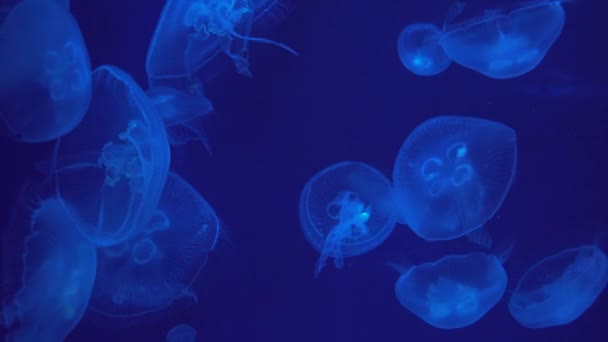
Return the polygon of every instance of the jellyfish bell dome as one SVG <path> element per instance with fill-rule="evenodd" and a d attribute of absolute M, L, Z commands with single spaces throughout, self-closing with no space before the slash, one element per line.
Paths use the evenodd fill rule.
<path fill-rule="evenodd" d="M 400 33 L 397 42 L 397 48 L 400 59 L 403 65 L 413 73 L 419 76 L 433 76 L 442 72 L 448 68 L 451 63 L 450 59 L 444 52 L 442 47 L 439 43 L 443 32 L 435 25 L 430 23 L 418 23 L 406 26 Z"/>
<path fill-rule="evenodd" d="M 301 192 L 299 214 L 302 231 L 309 242 L 321 255 L 316 266 L 315 273 L 317 277 L 329 258 L 334 258 L 334 265 L 339 269 L 343 264 L 343 258 L 366 253 L 380 245 L 390 234 L 395 226 L 396 218 L 396 213 L 393 206 L 394 200 L 392 186 L 387 178 L 374 168 L 361 162 L 345 161 L 330 166 L 315 174 L 306 184 Z"/>

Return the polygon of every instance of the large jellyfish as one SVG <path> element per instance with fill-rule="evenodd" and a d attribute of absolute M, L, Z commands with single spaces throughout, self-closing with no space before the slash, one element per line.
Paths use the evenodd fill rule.
<path fill-rule="evenodd" d="M 195 342 L 197 337 L 197 333 L 195 329 L 191 326 L 186 324 L 179 324 L 172 328 L 167 334 L 166 338 L 166 342 Z"/>
<path fill-rule="evenodd" d="M 439 41 L 445 53 L 452 61 L 490 77 L 498 79 L 513 78 L 524 74 L 532 70 L 541 62 L 545 55 L 560 35 L 565 22 L 565 14 L 561 4 L 562 0 L 541 0 L 525 4 L 509 12 L 492 12 L 482 17 L 456 25 L 448 29 Z"/>
<path fill-rule="evenodd" d="M 93 72 L 93 93 L 89 110 L 80 125 L 69 134 L 61 138 L 57 144 L 55 157 L 57 188 L 60 198 L 74 208 L 82 222 L 81 229 L 88 238 L 99 246 L 106 246 L 119 243 L 136 233 L 149 218 L 156 207 L 167 176 L 170 159 L 169 145 L 162 119 L 149 99 L 130 76 L 114 66 L 101 66 Z"/>
<path fill-rule="evenodd" d="M 379 246 L 391 233 L 396 223 L 395 212 L 392 206 L 393 200 L 393 191 L 389 180 L 376 169 L 366 164 L 358 162 L 347 161 L 332 165 L 314 175 L 305 185 L 300 197 L 300 205 L 299 212 L 301 227 L 306 237 L 313 247 L 321 253 L 315 268 L 315 276 L 318 277 L 321 271 L 325 266 L 328 258 L 334 258 L 334 266 L 340 269 L 343 265 L 343 258 L 363 254 Z"/>
<path fill-rule="evenodd" d="M 210 153 L 211 149 L 205 130 L 202 125 L 202 120 L 206 118 L 213 109 L 211 101 L 204 96 L 187 93 L 172 88 L 164 87 L 156 87 L 148 90 L 146 93 L 149 97 L 163 119 L 168 135 L 169 140 L 172 145 L 182 145 L 191 141 L 200 141 Z"/>
<path fill-rule="evenodd" d="M 412 267 L 400 276 L 395 285 L 395 295 L 402 306 L 432 326 L 442 329 L 452 329 L 466 327 L 478 321 L 502 298 L 507 286 L 507 275 L 499 259 L 494 255 L 478 253 L 463 255 L 450 255 L 433 262 Z"/>
<path fill-rule="evenodd" d="M 428 23 L 419 23 L 406 26 L 400 33 L 397 42 L 398 53 L 401 61 L 405 67 L 413 73 L 420 76 L 431 76 L 439 74 L 449 67 L 451 61 L 445 53 L 439 43 L 443 33 L 436 25 Z"/>
<path fill-rule="evenodd" d="M 190 90 L 192 86 L 200 86 L 199 81 L 195 74 L 206 64 L 213 59 L 221 52 L 233 60 L 237 73 L 247 76 L 251 76 L 247 54 L 248 41 L 273 44 L 297 55 L 295 51 L 283 44 L 268 39 L 250 36 L 253 22 L 257 19 L 256 12 L 264 13 L 266 8 L 259 8 L 250 0 L 167 0 L 149 47 L 146 62 L 146 68 L 150 87 L 163 86 L 168 86 L 183 90 Z M 275 5 L 278 1 L 267 4 L 263 2 L 262 6 L 266 7 Z"/>
<path fill-rule="evenodd" d="M 174 173 L 170 173 L 157 209 L 140 233 L 122 244 L 103 248 L 99 251 L 97 276 L 91 298 L 91 309 L 106 316 L 115 317 L 134 317 L 161 310 L 173 303 L 176 299 L 187 296 L 196 296 L 189 290 L 192 283 L 206 264 L 208 253 L 214 249 L 220 233 L 220 222 L 214 210 L 207 202 L 190 184 Z"/>
<path fill-rule="evenodd" d="M 24 239 L 23 271 L 21 275 L 21 287 L 3 309 L 4 322 L 7 326 L 6 341 L 63 341 L 66 337 L 79 322 L 87 308 L 96 273 L 96 248 L 79 232 L 76 213 L 68 209 L 57 199 L 48 199 L 41 202 L 31 217 L 31 234 Z M 15 257 L 9 255 L 3 257 Z"/>
<path fill-rule="evenodd" d="M 78 25 L 64 5 L 55 1 L 41 0 L 23 0 L 15 5 L 4 19 L 0 19 L 0 55 L 2 59 L 0 66 L 0 134 L 25 142 L 40 142 L 53 140 L 67 133 L 76 127 L 85 113 L 91 96 L 91 82 L 89 57 Z"/>
<path fill-rule="evenodd" d="M 579 318 L 595 301 L 608 284 L 608 258 L 604 252 L 596 246 L 588 245 L 576 248 L 566 249 L 557 254 L 544 258 L 529 269 L 520 280 L 509 302 L 509 310 L 517 322 L 528 328 L 543 328 L 568 324 Z"/>
<path fill-rule="evenodd" d="M 517 150 L 515 132 L 509 127 L 500 123 L 479 118 L 455 116 L 440 116 L 428 120 L 416 127 L 403 144 L 395 161 L 393 176 L 401 222 L 405 223 L 419 236 L 428 240 L 449 240 L 468 234 L 481 227 L 498 210 L 510 188 L 515 173 Z"/>

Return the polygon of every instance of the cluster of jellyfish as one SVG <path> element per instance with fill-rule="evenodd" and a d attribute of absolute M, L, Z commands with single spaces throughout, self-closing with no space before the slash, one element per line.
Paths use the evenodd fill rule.
<path fill-rule="evenodd" d="M 41 184 L 25 191 L 27 216 L 5 232 L 19 248 L 2 248 L 3 260 L 20 266 L 4 275 L 11 287 L 3 291 L 0 322 L 7 333 L 6 341 L 60 341 L 65 339 L 88 311 L 114 319 L 133 319 L 148 314 L 161 312 L 180 298 L 197 299 L 191 287 L 223 234 L 221 222 L 213 208 L 195 188 L 170 168 L 171 149 L 194 139 L 208 145 L 199 121 L 213 110 L 211 101 L 204 96 L 200 74 L 211 59 L 229 56 L 240 74 L 251 75 L 246 51 L 249 42 L 271 43 L 297 55 L 293 49 L 269 39 L 250 36 L 253 23 L 276 5 L 277 1 L 255 0 L 167 0 L 152 38 L 145 63 L 149 89 L 145 90 L 125 71 L 113 65 L 100 65 L 92 70 L 87 49 L 78 24 L 69 9 L 69 1 L 49 0 L 21 0 L 4 9 L 0 21 L 0 54 L 3 60 L 0 70 L 0 135 L 22 143 L 55 142 L 53 152 L 46 163 L 48 176 Z M 180 325 L 167 334 L 167 341 L 194 341 L 197 335 L 191 326 Z"/>
<path fill-rule="evenodd" d="M 392 182 L 373 166 L 361 162 L 345 161 L 330 166 L 317 173 L 305 184 L 300 197 L 299 212 L 301 227 L 307 240 L 321 254 L 313 271 L 316 278 L 332 258 L 335 268 L 342 268 L 345 258 L 364 254 L 380 246 L 391 234 L 397 224 L 405 225 L 420 238 L 429 241 L 444 241 L 466 236 L 472 241 L 489 248 L 491 237 L 484 226 L 497 212 L 511 188 L 517 165 L 517 142 L 515 130 L 501 123 L 471 116 L 439 116 L 424 121 L 413 130 L 400 148 L 394 164 Z M 508 276 L 503 264 L 511 254 L 512 244 L 505 252 L 497 254 L 478 252 L 460 255 L 449 255 L 423 264 L 403 266 L 390 263 L 400 274 L 394 288 L 397 300 L 404 308 L 430 325 L 440 329 L 453 329 L 466 327 L 478 321 L 501 301 L 507 289 Z M 597 245 L 587 245 L 564 250 L 533 265 L 521 278 L 508 299 L 508 309 L 515 320 L 526 328 L 542 328 L 567 324 L 577 319 L 593 304 L 608 282 L 608 257 Z"/>
<path fill-rule="evenodd" d="M 562 5 L 563 0 L 536 0 L 531 2 L 517 5 L 513 8 L 497 10 L 487 10 L 485 15 L 461 22 L 453 22 L 463 9 L 463 3 L 456 3 L 448 13 L 442 29 L 432 23 L 417 23 L 408 25 L 400 32 L 397 42 L 398 53 L 401 61 L 408 70 L 419 76 L 434 76 L 446 70 L 452 62 L 495 79 L 506 79 L 520 76 L 534 70 L 560 35 L 565 24 L 565 14 Z"/>

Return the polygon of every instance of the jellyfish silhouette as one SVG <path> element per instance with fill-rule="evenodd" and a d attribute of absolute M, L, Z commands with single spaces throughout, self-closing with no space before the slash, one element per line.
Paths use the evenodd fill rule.
<path fill-rule="evenodd" d="M 53 140 L 67 133 L 76 127 L 86 112 L 91 95 L 91 75 L 89 57 L 78 25 L 65 6 L 55 1 L 41 0 L 23 0 L 15 5 L 0 23 L 0 55 L 2 59 L 0 66 L 0 128 L 0 134 L 22 142 L 41 142 Z"/>
<path fill-rule="evenodd" d="M 167 86 L 182 90 L 188 90 L 199 83 L 195 74 L 205 65 L 222 53 L 232 59 L 238 73 L 247 76 L 251 76 L 247 54 L 248 42 L 255 42 L 272 44 L 280 47 L 296 55 L 295 51 L 284 44 L 273 41 L 269 39 L 251 36 L 252 23 L 257 19 L 256 12 L 266 13 L 264 9 L 256 6 L 249 0 L 168 0 L 164 7 L 149 47 L 146 62 L 146 68 L 150 87 Z M 275 5 L 278 1 L 274 1 L 266 7 Z"/>
<path fill-rule="evenodd" d="M 167 176 L 170 159 L 170 151 L 163 122 L 150 100 L 129 75 L 114 66 L 100 66 L 93 73 L 93 95 L 87 114 L 77 128 L 59 140 L 55 152 L 57 192 L 60 198 L 74 208 L 82 222 L 81 229 L 84 235 L 99 246 L 117 244 L 137 233 L 137 229 L 143 227 L 157 206 Z"/>
<path fill-rule="evenodd" d="M 321 271 L 325 266 L 328 258 L 334 258 L 334 266 L 340 269 L 343 265 L 343 258 L 363 254 L 377 247 L 390 235 L 396 223 L 395 212 L 392 206 L 394 201 L 392 187 L 389 181 L 378 170 L 364 163 L 349 161 L 333 164 L 314 175 L 306 184 L 301 192 L 299 213 L 301 226 L 306 238 L 315 249 L 321 253 L 315 269 L 315 276 L 318 277 Z"/>
<path fill-rule="evenodd" d="M 428 240 L 449 240 L 468 234 L 481 227 L 498 210 L 511 186 L 515 171 L 517 151 L 515 132 L 508 126 L 481 118 L 454 116 L 440 116 L 428 120 L 419 125 L 408 137 L 401 148 L 395 161 L 393 179 L 397 195 L 397 205 L 401 214 L 400 221 L 407 224 L 417 235 Z"/>
<path fill-rule="evenodd" d="M 166 338 L 166 342 L 196 342 L 197 333 L 195 329 L 191 326 L 186 324 L 179 324 L 172 328 L 167 334 Z"/>
<path fill-rule="evenodd" d="M 439 74 L 449 67 L 451 61 L 448 56 L 444 53 L 443 49 L 439 42 L 443 35 L 443 33 L 436 25 L 428 23 L 417 23 L 405 27 L 399 35 L 397 43 L 398 53 L 401 61 L 405 67 L 413 73 L 420 76 L 431 76 Z"/>
<path fill-rule="evenodd" d="M 21 277 L 21 287 L 3 309 L 4 321 L 7 326 L 6 341 L 63 341 L 81 319 L 87 307 L 96 274 L 96 247 L 83 237 L 78 228 L 79 223 L 75 212 L 71 211 L 57 199 L 52 198 L 41 201 L 31 217 L 31 233 L 24 240 L 23 270 Z"/>
<path fill-rule="evenodd" d="M 505 291 L 507 283 L 507 275 L 499 259 L 494 255 L 478 253 L 463 255 L 450 255 L 433 262 L 411 267 L 400 276 L 395 285 L 395 294 L 401 305 L 433 327 L 444 329 L 454 329 L 468 326 L 480 320 L 489 310 L 495 306 L 502 297 Z"/>
<path fill-rule="evenodd" d="M 579 318 L 595 301 L 608 284 L 608 258 L 604 252 L 596 246 L 587 245 L 576 248 L 566 249 L 557 254 L 545 258 L 532 266 L 524 275 L 519 282 L 509 302 L 509 310 L 516 321 L 528 328 L 543 328 L 568 324 Z"/>
<path fill-rule="evenodd" d="M 220 222 L 213 209 L 190 184 L 174 173 L 170 172 L 157 209 L 140 233 L 119 245 L 103 248 L 99 251 L 97 276 L 91 297 L 90 308 L 103 315 L 113 317 L 135 317 L 162 310 L 180 298 L 190 296 L 196 298 L 189 288 L 202 268 L 206 265 L 208 253 L 214 249 L 220 232 Z"/>
<path fill-rule="evenodd" d="M 561 4 L 562 0 L 540 0 L 522 5 L 511 11 L 490 11 L 484 16 L 447 28 L 444 34 L 439 41 L 446 55 L 453 61 L 467 68 L 474 70 L 492 78 L 503 79 L 516 77 L 524 74 L 534 69 L 542 60 L 550 48 L 561 34 L 565 21 L 565 14 Z"/>
<path fill-rule="evenodd" d="M 171 88 L 165 87 L 151 88 L 146 93 L 163 119 L 171 145 L 183 145 L 191 141 L 200 141 L 211 154 L 211 149 L 208 138 L 201 121 L 208 116 L 213 109 L 211 101 L 204 96 L 187 93 Z"/>

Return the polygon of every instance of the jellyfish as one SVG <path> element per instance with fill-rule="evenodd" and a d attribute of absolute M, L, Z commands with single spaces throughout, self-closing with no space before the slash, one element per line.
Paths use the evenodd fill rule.
<path fill-rule="evenodd" d="M 70 210 L 55 197 L 41 201 L 31 217 L 31 232 L 24 240 L 23 269 L 21 276 L 21 287 L 3 308 L 4 322 L 7 326 L 6 341 L 63 341 L 78 323 L 87 308 L 96 273 L 96 247 L 84 238 L 77 227 L 79 224 L 76 213 Z"/>
<path fill-rule="evenodd" d="M 195 329 L 191 326 L 186 324 L 179 324 L 172 328 L 167 334 L 166 338 L 166 342 L 196 342 L 197 333 Z"/>
<path fill-rule="evenodd" d="M 204 128 L 201 122 L 214 110 L 211 101 L 207 98 L 198 94 L 187 93 L 171 88 L 163 87 L 149 89 L 146 93 L 163 119 L 171 145 L 183 145 L 191 141 L 199 141 L 204 145 L 208 152 L 212 151 Z"/>
<path fill-rule="evenodd" d="M 80 227 L 84 235 L 99 246 L 107 246 L 120 243 L 135 234 L 148 220 L 157 206 L 168 172 L 170 157 L 169 145 L 162 119 L 149 99 L 130 76 L 115 66 L 101 66 L 93 71 L 93 93 L 88 112 L 79 126 L 69 134 L 62 137 L 57 144 L 54 157 L 57 192 L 60 198 L 77 212 L 83 223 Z"/>
<path fill-rule="evenodd" d="M 509 310 L 514 319 L 523 326 L 529 328 L 543 328 L 568 324 L 579 318 L 595 301 L 608 284 L 608 257 L 601 249 L 593 245 L 586 245 L 580 247 L 567 249 L 543 259 L 531 267 L 520 280 L 508 304 Z"/>
<path fill-rule="evenodd" d="M 315 268 L 315 277 L 318 277 L 321 271 L 325 266 L 328 258 L 334 258 L 334 266 L 340 269 L 343 265 L 343 258 L 367 253 L 381 244 L 391 233 L 396 223 L 395 211 L 392 206 L 393 200 L 392 186 L 386 177 L 373 167 L 359 162 L 347 161 L 332 165 L 314 175 L 305 185 L 300 197 L 299 215 L 302 229 L 306 238 L 313 247 L 321 253 Z"/>
<path fill-rule="evenodd" d="M 104 316 L 130 318 L 138 317 L 147 313 L 161 311 L 180 298 L 197 298 L 190 287 L 206 264 L 208 255 L 215 247 L 220 233 L 220 222 L 214 210 L 204 198 L 189 184 L 178 175 L 170 172 L 156 211 L 138 234 L 122 243 L 121 247 L 113 246 L 102 248 L 98 258 L 97 275 L 90 302 L 90 309 Z"/>
<path fill-rule="evenodd" d="M 535 68 L 541 61 L 560 35 L 565 22 L 565 14 L 561 4 L 562 0 L 541 0 L 525 4 L 509 12 L 493 11 L 482 17 L 449 28 L 439 40 L 439 44 L 447 56 L 454 62 L 492 78 L 499 79 L 514 78 L 527 73 Z"/>
<path fill-rule="evenodd" d="M 401 61 L 405 67 L 413 73 L 420 76 L 433 76 L 442 72 L 448 68 L 451 62 L 439 44 L 439 40 L 442 36 L 442 32 L 436 25 L 428 23 L 417 23 L 405 27 L 399 35 L 397 43 L 398 53 Z"/>
<path fill-rule="evenodd" d="M 440 116 L 428 120 L 416 127 L 403 144 L 395 161 L 393 176 L 401 222 L 407 224 L 417 235 L 427 240 L 449 240 L 468 234 L 483 226 L 486 221 L 491 218 L 501 205 L 511 186 L 515 171 L 517 153 L 515 132 L 509 127 L 500 123 L 480 118 L 456 116 Z"/>
<path fill-rule="evenodd" d="M 65 6 L 55 1 L 41 0 L 22 0 L 14 6 L 0 23 L 0 55 L 2 59 L 0 66 L 0 128 L 0 134 L 22 142 L 43 142 L 53 140 L 73 130 L 79 123 L 86 112 L 91 96 L 91 75 L 89 57 L 78 25 Z"/>
<path fill-rule="evenodd" d="M 195 75 L 201 68 L 215 58 L 221 52 L 233 60 L 237 73 L 250 77 L 250 72 L 247 47 L 249 42 L 273 44 L 295 55 L 299 54 L 286 45 L 266 38 L 254 37 L 250 35 L 253 22 L 257 19 L 256 12 L 263 9 L 257 7 L 249 0 L 168 0 L 165 5 L 149 47 L 146 62 L 146 68 L 150 87 L 167 86 L 182 90 L 187 90 L 194 85 L 200 85 Z M 273 1 L 268 7 L 275 5 L 278 1 Z"/>
<path fill-rule="evenodd" d="M 468 326 L 478 321 L 500 301 L 506 289 L 507 281 L 507 275 L 499 259 L 493 255 L 481 253 L 473 253 L 465 255 L 450 255 L 433 262 L 411 267 L 400 276 L 395 285 L 395 293 L 398 300 L 401 305 L 430 325 L 440 329 L 454 329 Z"/>

